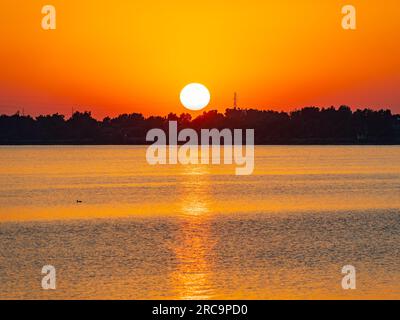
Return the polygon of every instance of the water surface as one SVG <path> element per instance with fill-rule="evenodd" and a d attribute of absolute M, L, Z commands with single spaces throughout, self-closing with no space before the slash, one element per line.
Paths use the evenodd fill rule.
<path fill-rule="evenodd" d="M 191 299 L 396 298 L 400 298 L 400 151 L 400 147 L 314 146 L 257 146 L 255 153 L 255 173 L 250 176 L 234 176 L 234 166 L 191 165 L 187 166 L 148 166 L 145 157 L 146 147 L 107 146 L 75 147 L 0 147 L 0 298 L 24 298 L 35 299 L 54 298 Z M 48 292 L 41 290 L 41 267 L 49 263 L 57 268 L 57 291 Z M 357 290 L 345 291 L 341 289 L 342 267 L 348 264 L 355 265 L 357 272 Z"/>

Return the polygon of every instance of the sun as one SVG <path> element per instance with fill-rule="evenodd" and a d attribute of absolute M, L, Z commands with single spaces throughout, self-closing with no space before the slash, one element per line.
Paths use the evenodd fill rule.
<path fill-rule="evenodd" d="M 196 111 L 200 110 L 204 108 L 209 104 L 210 100 L 210 93 L 208 89 L 204 85 L 197 83 L 192 83 L 185 86 L 182 90 L 180 94 L 180 98 L 181 102 L 185 108 L 190 109 L 188 110 Z"/>

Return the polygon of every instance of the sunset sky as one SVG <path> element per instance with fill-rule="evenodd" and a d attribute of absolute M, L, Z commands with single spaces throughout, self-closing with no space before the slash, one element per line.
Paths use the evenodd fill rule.
<path fill-rule="evenodd" d="M 322 1 L 302 0 L 233 0 L 229 1 L 213 0 L 192 1 L 184 0 L 110 0 L 0 0 L 0 113 L 10 114 L 24 108 L 26 113 L 34 115 L 59 112 L 70 116 L 71 110 L 91 110 L 96 118 L 123 113 L 140 112 L 146 115 L 186 112 L 179 100 L 179 92 L 187 83 L 198 82 L 207 86 L 213 96 L 209 108 L 223 110 L 233 104 L 233 92 L 238 91 L 239 106 L 287 111 L 310 105 L 326 106 L 346 104 L 354 107 L 390 108 L 400 113 L 400 8 L 398 0 L 326 0 Z M 357 31 L 347 31 L 341 28 L 341 7 L 347 4 L 353 4 L 357 10 Z M 53 4 L 57 10 L 57 30 L 45 31 L 41 29 L 42 5 Z"/>

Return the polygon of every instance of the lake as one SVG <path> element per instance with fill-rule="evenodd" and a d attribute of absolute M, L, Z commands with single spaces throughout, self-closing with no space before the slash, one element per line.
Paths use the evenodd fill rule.
<path fill-rule="evenodd" d="M 255 151 L 255 171 L 251 176 L 236 176 L 233 165 L 180 165 L 150 166 L 146 161 L 146 146 L 0 146 L 0 299 L 242 299 L 367 299 L 400 299 L 400 146 L 256 146 Z M 53 265 L 57 271 L 57 291 L 44 291 L 41 286 L 43 265 Z M 356 267 L 357 290 L 342 290 L 342 268 L 345 264 Z"/>

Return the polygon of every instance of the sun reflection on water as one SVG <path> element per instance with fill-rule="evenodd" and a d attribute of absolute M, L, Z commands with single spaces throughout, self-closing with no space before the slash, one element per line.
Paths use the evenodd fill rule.
<path fill-rule="evenodd" d="M 181 211 L 182 219 L 180 225 L 180 240 L 173 250 L 177 259 L 178 263 L 176 270 L 171 274 L 172 282 L 176 292 L 176 296 L 182 299 L 210 299 L 212 294 L 212 267 L 210 263 L 210 256 L 212 252 L 213 242 L 211 234 L 209 215 L 210 211 L 209 204 L 209 193 L 210 191 L 209 170 L 208 166 L 195 165 L 182 167 L 183 173 L 186 178 L 181 188 Z"/>

